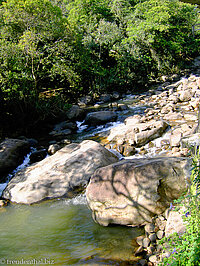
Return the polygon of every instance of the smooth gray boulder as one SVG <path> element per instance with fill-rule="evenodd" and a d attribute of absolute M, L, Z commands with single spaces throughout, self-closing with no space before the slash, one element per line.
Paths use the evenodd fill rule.
<path fill-rule="evenodd" d="M 83 189 L 84 186 L 88 184 L 90 178 L 96 169 L 116 162 L 119 160 L 116 156 L 98 143 L 91 140 L 86 140 L 79 144 L 74 143 L 66 146 L 58 151 L 53 155 L 17 173 L 9 183 L 3 193 L 3 198 L 8 199 L 13 202 L 19 203 L 30 204 L 46 199 L 65 197 L 70 197 L 74 190 L 78 190 Z"/>
<path fill-rule="evenodd" d="M 93 126 L 104 124 L 108 123 L 106 122 L 111 122 L 116 121 L 117 117 L 117 114 L 115 112 L 111 111 L 96 111 L 98 112 L 94 112 L 87 114 L 85 121 L 85 125 L 86 124 Z"/>
<path fill-rule="evenodd" d="M 24 157 L 28 152 L 30 148 L 30 146 L 29 142 L 25 140 L 13 139 L 7 139 L 0 143 L 0 173 L 1 177 L 8 174 L 9 172 L 13 170 L 21 163 L 22 163 Z"/>
<path fill-rule="evenodd" d="M 98 169 L 91 178 L 86 190 L 86 195 L 88 204 L 92 212 L 94 220 L 100 224 L 106 226 L 109 224 L 116 224 L 136 226 L 150 222 L 153 216 L 163 213 L 165 210 L 173 200 L 179 198 L 183 193 L 187 191 L 190 174 L 190 160 L 186 158 L 170 157 L 154 157 L 156 158 L 143 159 L 123 160 L 117 163 Z"/>

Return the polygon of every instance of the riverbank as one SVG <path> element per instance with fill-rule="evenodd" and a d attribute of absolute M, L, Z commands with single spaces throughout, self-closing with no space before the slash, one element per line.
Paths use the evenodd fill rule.
<path fill-rule="evenodd" d="M 119 99 L 111 104 L 109 102 L 102 105 L 100 101 L 96 106 L 86 108 L 87 110 L 106 111 L 117 113 L 117 121 L 114 122 L 104 119 L 104 124 L 93 126 L 85 124 L 83 121 L 77 124 L 78 130 L 74 130 L 71 138 L 69 132 L 71 125 L 64 123 L 64 128 L 57 126 L 55 131 L 46 138 L 45 143 L 53 147 L 57 147 L 53 153 L 60 149 L 69 141 L 73 141 L 77 137 L 76 141 L 81 142 L 83 138 L 89 138 L 97 140 L 104 146 L 116 154 L 121 158 L 123 157 L 128 159 L 141 158 L 146 158 L 160 155 L 167 156 L 188 157 L 188 149 L 184 147 L 183 140 L 189 135 L 195 133 L 198 123 L 199 90 L 200 90 L 199 82 L 200 80 L 197 74 L 193 74 L 174 82 L 164 83 L 155 89 L 150 90 L 142 95 L 130 95 L 124 98 L 122 103 Z M 164 120 L 169 125 L 164 130 L 159 137 L 155 133 L 154 123 L 160 120 Z M 116 128 L 123 125 L 126 129 L 130 127 L 134 128 L 134 133 L 131 138 L 133 140 L 130 142 L 130 135 L 126 135 L 126 131 L 120 132 L 120 136 L 112 138 L 114 132 L 118 132 Z M 147 144 L 142 141 L 142 145 L 137 144 L 140 134 Z M 125 147 L 132 153 L 130 158 L 130 153 L 125 156 L 124 151 Z M 150 243 L 145 248 L 152 251 Z M 107 265 L 113 265 L 112 262 L 107 262 Z M 90 250 L 91 257 L 94 253 Z M 41 142 L 37 145 L 41 148 Z M 80 106 L 75 108 L 79 110 Z M 48 133 L 52 133 L 51 129 Z M 131 257 L 128 258 L 131 262 Z M 149 232 L 150 234 L 156 232 Z M 115 126 L 114 128 L 108 128 Z M 28 206 L 26 210 L 28 211 Z"/>

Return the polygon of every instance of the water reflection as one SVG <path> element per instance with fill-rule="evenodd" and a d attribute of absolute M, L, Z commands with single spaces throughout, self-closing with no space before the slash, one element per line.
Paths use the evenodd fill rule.
<path fill-rule="evenodd" d="M 30 206 L 24 205 L 10 205 L 0 213 L 1 218 L 0 231 L 0 258 L 4 258 L 12 260 L 29 259 L 49 259 L 55 261 L 54 265 L 123 265 L 118 263 L 125 263 L 125 261 L 134 260 L 132 240 L 142 233 L 141 229 L 136 229 L 119 226 L 103 227 L 93 222 L 91 217 L 91 213 L 86 204 L 85 196 L 83 195 L 71 200 L 61 200 L 51 201 Z"/>

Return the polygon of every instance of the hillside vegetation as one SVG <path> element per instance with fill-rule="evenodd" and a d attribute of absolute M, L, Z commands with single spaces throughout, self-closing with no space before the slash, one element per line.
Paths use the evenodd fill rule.
<path fill-rule="evenodd" d="M 136 87 L 140 88 L 160 75 L 173 73 L 178 71 L 194 57 L 198 54 L 200 45 L 200 31 L 193 36 L 191 27 L 198 22 L 199 16 L 196 6 L 175 0 L 62 0 L 8 0 L 0 2 L 0 107 L 2 124 L 16 122 L 18 118 L 22 119 L 28 114 L 32 114 L 32 119 L 44 119 L 49 115 L 55 114 L 61 110 L 67 108 L 67 104 L 75 102 L 80 96 L 98 94 L 104 92 L 121 91 L 125 92 Z M 46 95 L 55 96 L 47 99 Z"/>

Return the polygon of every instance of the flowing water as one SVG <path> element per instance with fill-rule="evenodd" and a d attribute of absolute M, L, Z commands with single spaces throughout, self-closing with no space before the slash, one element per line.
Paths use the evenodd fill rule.
<path fill-rule="evenodd" d="M 11 204 L 5 208 L 0 208 L 0 265 L 15 265 L 19 264 L 28 265 L 116 265 L 134 265 L 135 258 L 134 253 L 136 246 L 134 239 L 139 235 L 143 234 L 143 230 L 138 228 L 115 226 L 104 227 L 100 226 L 93 221 L 91 213 L 87 206 L 85 195 L 83 194 L 73 199 L 67 199 L 48 201 L 38 204 L 30 205 Z M 131 115 L 145 112 L 145 106 L 137 106 L 134 97 L 129 97 L 123 101 L 129 105 L 130 109 L 119 113 L 119 118 L 117 122 L 109 123 L 105 126 L 100 126 L 96 128 L 87 128 L 82 121 L 77 123 L 79 129 L 75 137 L 77 141 L 94 137 L 96 134 L 106 132 L 111 128 L 123 122 L 124 118 Z M 19 170 L 29 165 L 29 159 L 30 153 L 25 158 L 24 162 L 14 172 L 8 176 L 8 180 Z M 7 183 L 0 184 L 0 193 L 5 187 Z"/>

